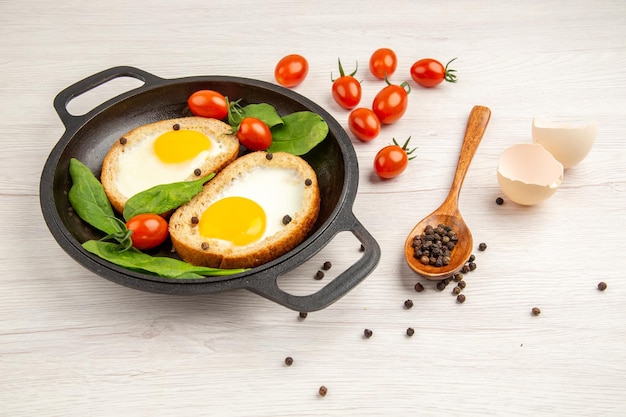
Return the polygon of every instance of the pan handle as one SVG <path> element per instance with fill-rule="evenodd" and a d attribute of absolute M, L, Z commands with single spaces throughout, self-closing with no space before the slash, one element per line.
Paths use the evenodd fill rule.
<path fill-rule="evenodd" d="M 334 238 L 338 232 L 349 231 L 362 243 L 363 253 L 358 260 L 326 285 L 314 293 L 306 295 L 294 295 L 286 292 L 279 287 L 277 281 L 279 277 L 270 273 L 253 277 L 246 287 L 250 291 L 299 312 L 308 312 L 320 310 L 333 303 L 346 294 L 371 273 L 380 261 L 381 251 L 377 242 L 358 220 L 351 211 L 346 211 L 343 218 L 338 218 L 333 224 L 334 230 L 329 231 Z"/>
<path fill-rule="evenodd" d="M 75 116 L 69 113 L 67 106 L 71 100 L 107 82 L 120 77 L 131 77 L 144 82 L 144 85 L 150 85 L 155 83 L 162 79 L 152 74 L 140 69 L 129 66 L 117 66 L 105 70 L 87 77 L 71 85 L 58 93 L 54 100 L 54 107 L 61 120 L 67 128 L 75 125 L 80 120 L 87 117 L 87 115 Z M 95 109 L 88 113 L 92 113 Z"/>

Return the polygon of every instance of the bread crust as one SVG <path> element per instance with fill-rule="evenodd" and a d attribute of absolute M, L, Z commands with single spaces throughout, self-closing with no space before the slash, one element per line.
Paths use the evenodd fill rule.
<path fill-rule="evenodd" d="M 195 265 L 219 268 L 253 268 L 275 259 L 291 250 L 304 240 L 316 222 L 320 208 L 320 192 L 315 172 L 305 160 L 292 154 L 281 152 L 270 154 L 263 151 L 257 151 L 240 157 L 221 171 L 217 176 L 205 185 L 203 191 L 186 204 L 177 209 L 170 218 L 169 229 L 174 249 L 183 260 Z M 226 241 L 200 236 L 199 227 L 196 220 L 201 218 L 203 212 L 214 202 L 218 200 L 221 190 L 229 185 L 230 179 L 256 167 L 278 167 L 292 169 L 302 182 L 304 191 L 301 208 L 294 214 L 290 222 L 276 233 L 261 240 L 245 246 L 236 246 Z"/>
<path fill-rule="evenodd" d="M 117 212 L 122 213 L 125 203 L 131 196 L 124 195 L 119 189 L 116 183 L 117 174 L 119 170 L 119 158 L 126 151 L 139 144 L 148 137 L 163 133 L 176 128 L 200 131 L 221 144 L 224 150 L 218 155 L 207 158 L 200 166 L 196 167 L 191 171 L 184 181 L 194 180 L 212 173 L 217 173 L 238 157 L 239 149 L 239 142 L 235 135 L 231 135 L 231 127 L 227 124 L 216 119 L 197 117 L 184 117 L 164 120 L 140 126 L 127 133 L 114 143 L 104 158 L 102 167 L 101 180 L 104 190 L 113 207 Z"/>

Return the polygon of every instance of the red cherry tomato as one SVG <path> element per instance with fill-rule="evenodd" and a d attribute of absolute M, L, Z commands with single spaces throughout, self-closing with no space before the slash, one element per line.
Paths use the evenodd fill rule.
<path fill-rule="evenodd" d="M 228 114 L 228 107 L 229 107 L 227 99 L 220 93 L 212 90 L 200 90 L 193 93 L 188 99 L 188 104 L 189 108 L 194 115 L 202 117 L 213 118 L 220 120 L 225 119 Z"/>
<path fill-rule="evenodd" d="M 369 63 L 370 72 L 378 78 L 383 79 L 390 76 L 395 72 L 397 65 L 397 58 L 395 52 L 388 48 L 380 48 L 371 55 Z"/>
<path fill-rule="evenodd" d="M 341 62 L 338 60 L 340 76 L 338 79 L 334 80 L 332 86 L 332 95 L 335 101 L 342 107 L 349 110 L 355 107 L 359 104 L 362 93 L 361 83 L 353 76 L 356 74 L 358 68 L 349 75 L 345 75 Z"/>
<path fill-rule="evenodd" d="M 246 117 L 242 119 L 237 132 L 237 136 L 241 144 L 250 150 L 254 151 L 265 150 L 270 147 L 272 140 L 272 135 L 270 130 L 266 123 L 265 123 L 259 119 L 251 117 Z"/>
<path fill-rule="evenodd" d="M 389 84 L 378 92 L 373 101 L 372 109 L 382 124 L 390 124 L 395 122 L 401 118 L 406 111 L 408 104 L 408 95 L 410 92 L 410 86 L 405 82 L 400 85 L 390 84 Z"/>
<path fill-rule="evenodd" d="M 377 137 L 380 131 L 380 123 L 375 113 L 371 110 L 367 108 L 357 108 L 350 113 L 348 120 L 349 129 L 359 140 L 367 142 L 372 140 Z"/>
<path fill-rule="evenodd" d="M 409 137 L 401 148 L 393 138 L 393 145 L 389 145 L 381 149 L 377 154 L 374 160 L 374 167 L 375 171 L 381 178 L 388 179 L 396 177 L 402 173 L 406 169 L 409 160 L 413 159 L 415 157 L 410 156 L 416 149 L 408 149 Z"/>
<path fill-rule="evenodd" d="M 287 87 L 294 87 L 301 83 L 306 77 L 308 73 L 308 68 L 309 68 L 307 60 L 303 56 L 296 54 L 292 54 L 284 57 L 278 62 L 275 68 L 274 75 L 277 82 L 281 85 Z"/>
<path fill-rule="evenodd" d="M 156 214 L 148 213 L 144 213 L 133 217 L 126 223 L 126 227 L 132 231 L 131 238 L 133 246 L 140 250 L 150 249 L 158 246 L 165 241 L 169 234 L 167 221 L 162 217 Z"/>
<path fill-rule="evenodd" d="M 456 71 L 448 68 L 449 64 L 457 58 L 452 59 L 448 62 L 445 67 L 438 61 L 430 58 L 426 58 L 415 62 L 410 69 L 410 73 L 413 80 L 421 86 L 430 88 L 438 85 L 443 81 L 452 82 L 452 83 L 456 82 Z"/>

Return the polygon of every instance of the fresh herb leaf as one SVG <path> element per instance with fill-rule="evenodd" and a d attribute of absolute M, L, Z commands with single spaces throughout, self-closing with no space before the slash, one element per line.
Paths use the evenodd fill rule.
<path fill-rule="evenodd" d="M 257 104 L 251 104 L 243 107 L 243 113 L 244 117 L 251 117 L 256 118 L 263 121 L 270 129 L 275 126 L 283 124 L 283 120 L 278 114 L 276 110 L 272 105 L 265 103 L 261 103 Z"/>
<path fill-rule="evenodd" d="M 120 233 L 124 234 L 124 229 L 115 218 L 114 212 L 108 199 L 100 182 L 93 174 L 89 168 L 77 159 L 73 158 L 70 160 L 69 171 L 72 183 L 68 196 L 71 206 L 81 219 L 108 235 L 114 235 Z"/>
<path fill-rule="evenodd" d="M 166 278 L 185 279 L 196 279 L 208 276 L 224 276 L 236 274 L 246 271 L 248 269 L 224 269 L 195 266 L 185 262 L 173 258 L 148 255 L 134 248 L 124 250 L 123 246 L 118 244 L 93 240 L 89 240 L 82 244 L 84 249 L 110 262 L 122 267 L 135 271 L 152 273 Z"/>
<path fill-rule="evenodd" d="M 291 153 L 295 155 L 304 155 L 325 139 L 328 133 L 329 129 L 327 124 L 322 117 L 315 113 L 308 111 L 300 111 L 282 117 L 283 123 L 272 128 L 272 144 L 268 150 L 271 152 L 277 152 L 281 151 Z"/>
<path fill-rule="evenodd" d="M 139 214 L 147 213 L 162 214 L 166 213 L 171 210 L 175 209 L 191 200 L 194 196 L 201 192 L 205 183 L 213 178 L 216 175 L 213 173 L 198 180 L 172 183 L 168 184 L 158 185 L 138 193 L 127 200 L 124 206 L 123 216 L 126 221 Z"/>

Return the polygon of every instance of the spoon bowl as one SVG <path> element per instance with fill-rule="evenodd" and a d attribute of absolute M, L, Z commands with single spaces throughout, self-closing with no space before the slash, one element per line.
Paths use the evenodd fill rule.
<path fill-rule="evenodd" d="M 458 206 L 459 194 L 466 174 L 472 159 L 481 141 L 489 121 L 491 113 L 489 108 L 482 106 L 474 106 L 469 116 L 462 147 L 452 185 L 446 198 L 440 206 L 414 226 L 406 240 L 404 250 L 405 258 L 410 268 L 419 275 L 425 278 L 433 280 L 442 280 L 451 276 L 460 271 L 467 261 L 473 251 L 473 240 L 471 232 L 461 215 Z M 428 225 L 436 227 L 440 224 L 448 226 L 456 233 L 458 240 L 450 255 L 450 260 L 448 264 L 443 266 L 437 266 L 425 264 L 415 257 L 413 243 L 415 236 L 420 235 Z"/>

